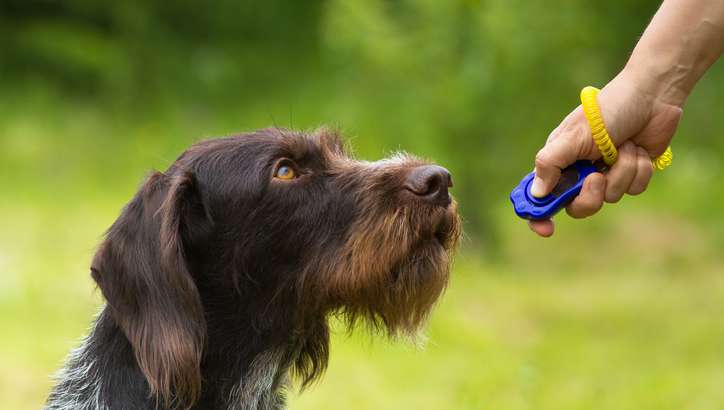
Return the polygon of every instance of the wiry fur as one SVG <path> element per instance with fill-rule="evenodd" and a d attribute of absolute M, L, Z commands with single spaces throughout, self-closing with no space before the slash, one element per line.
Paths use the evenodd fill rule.
<path fill-rule="evenodd" d="M 86 357 L 88 340 L 86 337 L 80 346 L 70 352 L 64 369 L 59 372 L 55 378 L 59 382 L 49 399 L 49 404 L 45 409 L 52 410 L 87 410 L 96 409 L 103 410 L 107 408 L 101 401 L 100 389 L 103 384 L 102 376 L 97 365 L 92 357 Z"/>
<path fill-rule="evenodd" d="M 375 163 L 350 159 L 336 133 L 324 130 L 309 134 L 273 129 L 238 136 L 204 141 L 189 148 L 165 173 L 153 173 L 109 230 L 92 263 L 91 274 L 107 301 L 87 339 L 70 356 L 47 403 L 47 409 L 192 409 L 276 410 L 284 408 L 284 393 L 293 375 L 305 386 L 323 373 L 329 356 L 329 315 L 345 317 L 350 327 L 360 320 L 391 335 L 415 335 L 447 284 L 450 257 L 460 233 L 455 203 L 447 195 L 448 175 L 405 153 Z M 408 185 L 417 172 L 437 172 L 431 194 Z M 286 182 L 272 176 L 280 161 L 294 169 L 300 177 Z"/>

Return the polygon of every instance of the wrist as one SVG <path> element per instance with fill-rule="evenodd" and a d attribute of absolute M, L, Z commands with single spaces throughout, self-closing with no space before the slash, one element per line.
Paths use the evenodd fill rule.
<path fill-rule="evenodd" d="M 692 67 L 677 60 L 677 58 L 666 53 L 642 52 L 636 50 L 620 74 L 627 78 L 639 91 L 650 99 L 679 107 L 683 106 L 694 85 L 689 86 L 687 80 L 692 74 Z"/>

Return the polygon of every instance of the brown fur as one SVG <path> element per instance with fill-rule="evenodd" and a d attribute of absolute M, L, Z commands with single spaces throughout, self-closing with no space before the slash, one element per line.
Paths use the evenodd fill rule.
<path fill-rule="evenodd" d="M 351 329 L 360 319 L 392 336 L 416 334 L 447 285 L 451 258 L 461 231 L 456 205 L 446 191 L 451 182 L 448 172 L 404 153 L 375 163 L 351 159 L 336 132 L 324 129 L 309 134 L 271 129 L 233 137 L 204 141 L 189 148 L 166 172 L 153 174 L 126 207 L 107 234 L 94 259 L 91 272 L 108 303 L 88 341 L 88 352 L 69 367 L 93 370 L 102 386 L 86 391 L 92 383 L 74 380 L 59 385 L 48 403 L 100 394 L 99 402 L 119 404 L 120 408 L 146 408 L 151 404 L 165 408 L 279 408 L 288 369 L 297 374 L 305 386 L 325 371 L 329 352 L 329 315 L 344 317 Z M 299 178 L 287 181 L 273 177 L 281 161 L 293 167 Z M 436 181 L 416 176 L 423 171 Z"/>

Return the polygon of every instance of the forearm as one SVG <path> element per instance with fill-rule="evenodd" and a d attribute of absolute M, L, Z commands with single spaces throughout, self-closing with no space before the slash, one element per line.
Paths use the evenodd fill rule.
<path fill-rule="evenodd" d="M 645 92 L 668 104 L 682 106 L 696 83 L 710 66 L 717 60 L 724 50 L 724 0 L 665 0 L 642 36 L 624 70 L 627 74 L 632 76 Z"/>

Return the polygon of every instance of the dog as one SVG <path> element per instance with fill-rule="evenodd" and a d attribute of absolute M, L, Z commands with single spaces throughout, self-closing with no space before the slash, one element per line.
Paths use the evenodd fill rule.
<path fill-rule="evenodd" d="M 448 282 L 450 261 L 461 231 L 456 203 L 448 192 L 453 183 L 448 170 L 403 153 L 372 163 L 351 158 L 336 130 L 322 129 L 309 133 L 280 129 L 266 129 L 230 137 L 206 140 L 191 146 L 164 172 L 152 173 L 109 229 L 92 262 L 90 272 L 106 302 L 82 344 L 71 353 L 47 401 L 45 409 L 218 409 L 277 410 L 285 408 L 285 394 L 292 380 L 298 380 L 302 389 L 323 374 L 328 362 L 330 335 L 328 318 L 337 316 L 352 329 L 358 321 L 393 338 L 417 334 Z"/>

